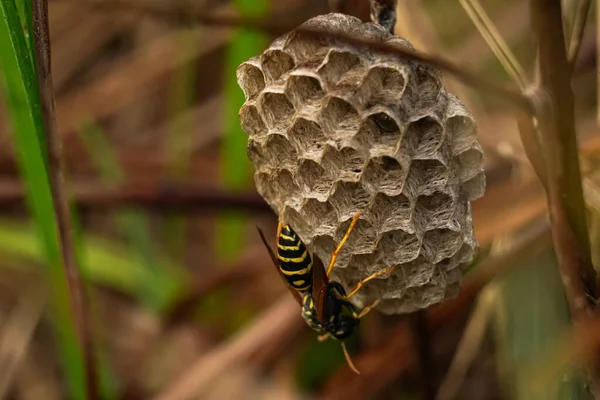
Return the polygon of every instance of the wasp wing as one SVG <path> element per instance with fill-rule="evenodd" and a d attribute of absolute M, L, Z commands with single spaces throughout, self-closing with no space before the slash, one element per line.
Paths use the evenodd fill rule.
<path fill-rule="evenodd" d="M 272 249 L 269 245 L 262 230 L 257 226 L 257 229 L 262 241 L 265 246 L 280 277 L 286 286 L 294 297 L 298 304 L 302 306 L 302 299 L 299 292 L 290 286 L 285 278 L 281 272 L 278 260 L 275 254 Z"/>
<path fill-rule="evenodd" d="M 322 262 L 318 257 L 314 256 L 312 270 L 313 275 L 312 290 L 312 295 L 316 310 L 317 320 L 323 325 L 327 324 L 326 307 L 328 286 L 329 282 L 326 273 L 325 268 Z"/>

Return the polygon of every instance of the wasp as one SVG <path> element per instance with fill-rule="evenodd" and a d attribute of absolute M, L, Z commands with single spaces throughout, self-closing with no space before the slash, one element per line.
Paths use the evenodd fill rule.
<path fill-rule="evenodd" d="M 340 341 L 345 357 L 350 367 L 355 373 L 359 373 L 352 361 L 345 345 L 344 340 L 351 336 L 358 327 L 360 320 L 378 304 L 380 300 L 358 312 L 349 299 L 370 280 L 390 271 L 395 267 L 385 268 L 361 280 L 348 294 L 339 282 L 328 280 L 336 260 L 361 214 L 359 210 L 354 216 L 344 236 L 332 254 L 327 269 L 318 257 L 311 257 L 305 245 L 290 225 L 283 226 L 279 222 L 277 232 L 277 256 L 271 249 L 261 229 L 257 227 L 260 236 L 277 270 L 295 299 L 301 307 L 301 314 L 306 323 L 319 334 L 318 340 L 322 342 L 330 338 Z"/>

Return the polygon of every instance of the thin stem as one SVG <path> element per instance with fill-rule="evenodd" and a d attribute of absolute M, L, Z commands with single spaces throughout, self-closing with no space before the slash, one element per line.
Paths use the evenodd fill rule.
<path fill-rule="evenodd" d="M 528 84 L 528 80 L 522 67 L 500 34 L 492 21 L 482 7 L 478 0 L 458 0 L 484 39 L 506 71 L 519 86 L 524 91 Z"/>
<path fill-rule="evenodd" d="M 529 113 L 533 111 L 528 98 L 515 90 L 507 88 L 484 76 L 471 72 L 468 68 L 458 65 L 439 56 L 428 55 L 417 51 L 400 48 L 394 45 L 353 35 L 329 32 L 325 29 L 319 29 L 303 27 L 294 28 L 286 24 L 275 23 L 264 19 L 246 17 L 242 18 L 233 16 L 217 16 L 198 13 L 191 16 L 182 12 L 176 8 L 170 7 L 161 7 L 118 0 L 105 0 L 96 4 L 98 8 L 109 8 L 119 7 L 166 20 L 179 24 L 186 23 L 191 20 L 195 23 L 214 26 L 241 27 L 262 30 L 274 34 L 283 34 L 295 29 L 296 32 L 315 37 L 330 37 L 357 46 L 367 46 L 374 50 L 384 53 L 391 54 L 432 66 L 451 74 L 463 82 L 470 85 L 494 94 Z"/>
<path fill-rule="evenodd" d="M 591 5 L 591 0 L 580 0 L 576 12 L 574 20 L 568 48 L 568 57 L 571 68 L 577 60 L 582 41 L 586 23 Z"/>
<path fill-rule="evenodd" d="M 62 151 L 60 139 L 57 129 L 55 114 L 55 100 L 52 81 L 51 68 L 51 54 L 48 21 L 48 5 L 47 0 L 33 0 L 32 5 L 35 62 L 43 121 L 48 157 L 48 170 L 62 257 L 68 284 L 70 303 L 84 359 L 86 374 L 88 399 L 99 399 L 95 367 L 91 345 L 89 322 L 86 315 L 85 296 L 75 256 L 69 208 L 62 167 Z"/>

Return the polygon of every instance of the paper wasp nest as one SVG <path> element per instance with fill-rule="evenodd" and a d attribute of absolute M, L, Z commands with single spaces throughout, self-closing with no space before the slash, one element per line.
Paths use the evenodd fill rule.
<path fill-rule="evenodd" d="M 398 267 L 394 272 L 370 281 L 351 300 L 360 307 L 382 298 L 378 309 L 387 314 L 411 312 L 457 295 L 463 268 L 472 260 L 477 245 L 473 231 L 470 201 L 482 196 L 485 186 L 482 149 L 476 139 L 476 125 L 469 113 L 458 99 L 444 90 L 439 72 L 424 65 L 364 48 L 354 47 L 334 38 L 316 37 L 293 31 L 279 38 L 262 54 L 247 61 L 238 68 L 238 81 L 247 99 L 240 111 L 241 124 L 249 137 L 247 151 L 254 165 L 256 188 L 284 223 L 290 223 L 312 252 L 327 265 L 332 252 L 341 239 L 356 211 L 364 211 L 338 259 L 332 277 L 348 289 L 373 272 L 394 265 Z M 405 49 L 413 49 L 406 40 L 390 34 L 380 27 L 343 14 L 329 14 L 311 19 L 301 26 L 347 33 L 392 44 Z"/>

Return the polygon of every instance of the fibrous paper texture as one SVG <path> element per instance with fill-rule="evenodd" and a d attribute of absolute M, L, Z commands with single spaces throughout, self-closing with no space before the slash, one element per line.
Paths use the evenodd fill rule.
<path fill-rule="evenodd" d="M 247 153 L 255 167 L 255 183 L 258 191 L 279 216 L 281 221 L 292 226 L 312 252 L 327 265 L 333 251 L 343 236 L 357 210 L 364 211 L 337 259 L 332 277 L 349 290 L 360 280 L 383 268 L 397 266 L 394 271 L 370 281 L 351 299 L 359 308 L 381 298 L 378 309 L 387 314 L 413 312 L 457 295 L 464 267 L 472 261 L 477 244 L 474 236 L 470 202 L 484 193 L 483 152 L 476 138 L 477 130 L 473 118 L 458 98 L 444 91 L 439 71 L 422 64 L 362 47 L 352 46 L 332 37 L 315 37 L 293 31 L 275 40 L 265 52 L 240 65 L 237 77 L 247 99 L 240 111 L 241 124 L 248 137 Z M 412 50 L 410 43 L 376 25 L 342 14 L 329 14 L 308 20 L 303 26 L 350 34 Z"/>

